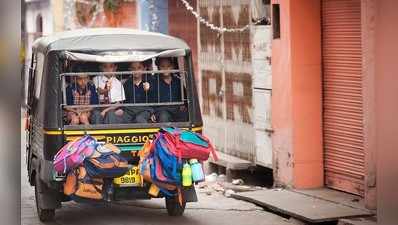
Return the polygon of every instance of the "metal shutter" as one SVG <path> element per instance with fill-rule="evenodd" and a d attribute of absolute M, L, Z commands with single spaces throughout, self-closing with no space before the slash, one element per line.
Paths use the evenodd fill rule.
<path fill-rule="evenodd" d="M 324 143 L 325 182 L 327 186 L 333 188 L 360 195 L 363 195 L 364 187 L 364 158 L 363 135 L 363 112 L 362 79 L 361 20 L 361 4 L 360 0 L 322 0 L 322 47 L 323 69 L 323 121 Z"/>

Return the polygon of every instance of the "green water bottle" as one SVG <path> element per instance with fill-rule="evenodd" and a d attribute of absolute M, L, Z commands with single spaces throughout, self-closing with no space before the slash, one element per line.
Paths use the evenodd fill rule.
<path fill-rule="evenodd" d="M 187 163 L 185 163 L 182 170 L 182 185 L 186 187 L 193 185 L 192 184 L 192 173 L 191 166 Z"/>

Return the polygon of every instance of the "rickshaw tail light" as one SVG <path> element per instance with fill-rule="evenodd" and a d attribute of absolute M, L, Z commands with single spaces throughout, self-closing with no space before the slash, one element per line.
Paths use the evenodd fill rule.
<path fill-rule="evenodd" d="M 25 131 L 28 131 L 30 127 L 30 122 L 29 117 L 25 117 Z"/>

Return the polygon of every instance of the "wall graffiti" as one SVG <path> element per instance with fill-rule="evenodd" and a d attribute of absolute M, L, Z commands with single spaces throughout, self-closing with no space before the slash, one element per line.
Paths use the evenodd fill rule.
<path fill-rule="evenodd" d="M 250 112 L 252 105 L 252 79 L 250 74 L 244 73 L 240 73 L 226 72 L 225 76 L 226 76 L 226 93 L 227 105 L 227 119 L 235 121 L 237 120 L 245 123 L 252 124 L 251 115 L 250 117 Z M 235 105 L 238 109 L 238 114 L 240 118 L 236 118 L 235 113 Z"/>
<path fill-rule="evenodd" d="M 219 95 L 220 91 L 221 91 L 222 81 L 221 73 L 219 72 L 206 70 L 202 70 L 202 86 L 203 108 L 203 113 L 206 115 L 213 115 L 219 118 L 223 118 L 223 114 L 222 107 L 223 98 L 222 95 Z M 214 115 L 212 112 L 210 111 L 214 111 Z M 213 107 L 213 110 L 212 109 L 211 107 Z M 213 85 L 210 84 L 213 83 Z"/>
<path fill-rule="evenodd" d="M 240 121 L 245 123 L 252 124 L 251 112 L 252 102 L 252 82 L 251 75 L 246 73 L 238 73 L 226 72 L 226 87 L 225 91 L 226 103 L 226 112 L 228 120 L 236 121 Z M 202 80 L 203 114 L 214 116 L 218 118 L 223 118 L 223 95 L 220 94 L 222 85 L 222 76 L 221 72 L 217 71 L 202 70 Z M 239 118 L 235 117 L 238 112 Z M 235 111 L 237 107 L 237 113 Z"/>
<path fill-rule="evenodd" d="M 226 60 L 237 60 L 247 62 L 251 62 L 250 45 L 250 29 L 243 32 L 239 32 L 229 33 L 224 34 L 224 52 Z M 223 22 L 224 26 L 231 28 L 236 28 L 244 26 L 250 22 L 249 17 L 249 5 L 241 5 L 240 10 L 238 15 L 235 15 L 231 5 L 223 6 Z"/>
<path fill-rule="evenodd" d="M 239 121 L 248 124 L 252 124 L 252 73 L 251 66 L 250 29 L 242 32 L 218 34 L 202 24 L 200 26 L 200 45 L 202 84 L 202 106 L 203 114 L 218 118 L 223 118 L 223 101 L 225 96 L 226 106 L 226 120 Z M 250 22 L 250 7 L 249 3 L 245 4 L 238 2 L 233 3 L 228 1 L 222 6 L 223 18 L 220 16 L 221 6 L 217 4 L 211 4 L 204 1 L 199 4 L 200 8 L 200 14 L 205 18 L 217 26 L 221 24 L 222 18 L 224 26 L 231 28 L 242 27 Z M 224 96 L 221 91 L 223 84 L 223 74 L 221 68 L 221 62 L 215 62 L 216 56 L 220 53 L 224 54 L 224 60 L 225 91 Z M 221 40 L 224 40 L 224 51 L 222 52 Z"/>
<path fill-rule="evenodd" d="M 200 24 L 200 43 L 202 47 L 202 52 L 221 52 L 221 43 L 218 34 L 207 27 L 201 23 Z M 220 15 L 220 6 L 213 6 L 212 8 L 206 7 L 200 7 L 201 16 L 212 23 L 217 26 L 219 26 L 221 21 L 220 20 L 221 16 Z"/>

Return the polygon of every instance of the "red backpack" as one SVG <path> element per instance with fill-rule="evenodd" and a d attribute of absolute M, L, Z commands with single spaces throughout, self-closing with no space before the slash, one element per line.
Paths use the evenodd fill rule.
<path fill-rule="evenodd" d="M 170 151 L 180 159 L 190 159 L 194 158 L 199 160 L 204 161 L 208 159 L 210 154 L 211 153 L 214 160 L 218 160 L 216 153 L 210 141 L 205 136 L 195 132 L 187 130 L 183 130 L 176 128 L 163 128 L 159 130 L 167 144 Z"/>

